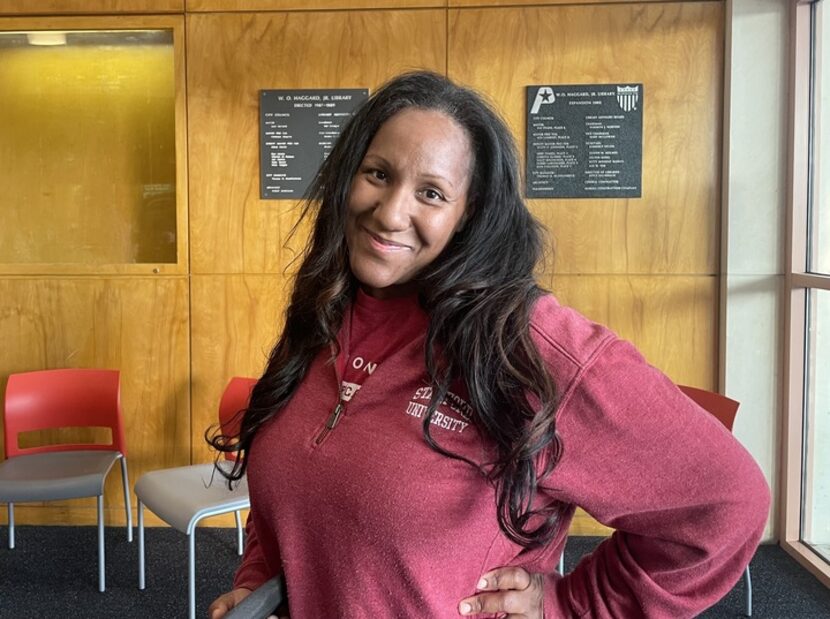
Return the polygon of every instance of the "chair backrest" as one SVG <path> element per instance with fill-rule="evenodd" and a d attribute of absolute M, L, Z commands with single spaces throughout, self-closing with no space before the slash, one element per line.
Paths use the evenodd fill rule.
<path fill-rule="evenodd" d="M 678 385 L 680 390 L 691 399 L 718 419 L 730 431 L 732 431 L 735 417 L 740 404 L 739 402 L 717 393 L 693 387 Z"/>
<path fill-rule="evenodd" d="M 242 418 L 242 412 L 247 408 L 253 388 L 258 379 L 243 377 L 233 377 L 225 389 L 220 402 L 219 411 L 219 419 L 222 431 L 225 435 L 234 436 L 238 433 Z M 225 456 L 229 460 L 236 460 L 235 454 L 226 451 Z"/>
<path fill-rule="evenodd" d="M 86 450 L 104 450 L 126 452 L 120 397 L 120 373 L 116 370 L 82 369 L 58 369 L 12 374 L 8 380 L 5 398 L 4 425 L 4 445 L 7 459 L 19 455 L 61 451 Z M 63 443 L 24 448 L 19 447 L 19 434 L 24 432 L 71 427 L 105 427 L 111 429 L 111 443 Z"/>

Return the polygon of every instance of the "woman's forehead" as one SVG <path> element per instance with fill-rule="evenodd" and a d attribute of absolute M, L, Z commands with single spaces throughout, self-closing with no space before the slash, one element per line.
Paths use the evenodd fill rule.
<path fill-rule="evenodd" d="M 387 165 L 426 175 L 434 175 L 451 176 L 455 182 L 469 176 L 473 157 L 471 141 L 466 130 L 451 117 L 442 111 L 416 108 L 408 108 L 394 115 L 381 125 L 371 142 L 366 154 L 366 159 L 378 159 Z"/>

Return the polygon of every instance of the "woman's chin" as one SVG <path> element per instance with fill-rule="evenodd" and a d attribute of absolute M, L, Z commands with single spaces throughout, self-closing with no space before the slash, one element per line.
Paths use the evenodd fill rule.
<path fill-rule="evenodd" d="M 410 295 L 417 291 L 417 284 L 413 281 L 402 283 L 372 282 L 364 282 L 359 279 L 362 290 L 368 295 L 374 298 L 381 299 L 388 299 L 401 297 Z"/>

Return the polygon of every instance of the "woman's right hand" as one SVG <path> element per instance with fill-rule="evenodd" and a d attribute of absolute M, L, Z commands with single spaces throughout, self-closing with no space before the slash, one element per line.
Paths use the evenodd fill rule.
<path fill-rule="evenodd" d="M 221 619 L 224 615 L 238 604 L 249 595 L 251 594 L 251 590 L 244 588 L 237 588 L 218 597 L 210 606 L 208 610 L 208 615 L 210 619 Z"/>

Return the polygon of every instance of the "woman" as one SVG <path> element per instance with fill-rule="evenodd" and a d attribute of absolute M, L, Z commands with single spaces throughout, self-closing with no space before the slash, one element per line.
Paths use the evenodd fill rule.
<path fill-rule="evenodd" d="M 434 74 L 421 72 L 399 76 L 380 89 L 357 111 L 315 179 L 304 214 L 314 218 L 313 232 L 296 280 L 283 331 L 246 411 L 239 437 L 214 437 L 214 447 L 244 455 L 233 478 L 247 470 L 252 502 L 246 553 L 230 591 L 210 607 L 216 619 L 269 577 L 284 573 L 292 617 L 447 617 L 476 614 L 517 617 L 686 617 L 712 605 L 735 584 L 760 540 L 770 503 L 766 483 L 749 455 L 714 418 L 695 406 L 630 346 L 608 330 L 563 307 L 537 286 L 532 273 L 543 249 L 542 232 L 522 201 L 515 145 L 505 124 L 476 94 Z M 576 504 L 618 531 L 565 577 L 554 571 Z"/>

